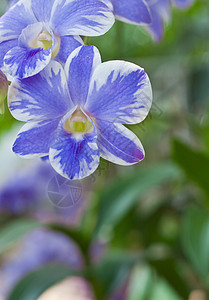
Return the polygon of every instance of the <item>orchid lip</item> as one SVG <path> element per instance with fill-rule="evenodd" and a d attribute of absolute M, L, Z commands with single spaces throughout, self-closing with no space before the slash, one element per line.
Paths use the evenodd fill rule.
<path fill-rule="evenodd" d="M 74 113 L 65 121 L 64 126 L 63 126 L 66 132 L 74 134 L 82 134 L 89 133 L 93 131 L 93 125 L 89 118 L 79 109 L 76 109 Z"/>
<path fill-rule="evenodd" d="M 51 34 L 48 32 L 50 31 L 44 30 L 40 32 L 38 36 L 31 41 L 30 40 L 29 46 L 33 48 L 41 48 L 45 50 L 52 48 L 52 58 L 53 58 L 58 54 L 60 47 L 60 38 L 57 36 Z"/>

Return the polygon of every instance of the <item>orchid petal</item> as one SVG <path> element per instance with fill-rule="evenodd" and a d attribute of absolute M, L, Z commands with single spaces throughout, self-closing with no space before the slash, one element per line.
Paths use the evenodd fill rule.
<path fill-rule="evenodd" d="M 48 65 L 51 59 L 51 49 L 46 49 L 44 50 L 40 48 L 35 49 L 31 48 L 21 47 L 17 46 L 8 51 L 4 58 L 4 66 L 6 71 L 10 76 L 20 78 L 26 78 L 37 74 Z"/>
<path fill-rule="evenodd" d="M 7 11 L 0 19 L 0 42 L 7 40 L 13 39 L 17 39 L 21 33 L 23 29 L 29 25 L 30 24 L 36 23 L 37 21 L 35 17 L 31 8 L 31 1 L 20 0 Z"/>
<path fill-rule="evenodd" d="M 56 130 L 58 126 L 60 119 L 56 119 L 54 120 L 50 120 L 33 123 L 28 123 L 24 125 L 18 134 L 17 138 L 13 146 L 13 151 L 20 156 L 24 156 L 24 158 L 42 157 L 48 154 L 50 146 L 55 139 L 56 135 Z"/>
<path fill-rule="evenodd" d="M 4 58 L 7 52 L 13 48 L 17 46 L 18 46 L 18 39 L 14 39 L 12 40 L 5 41 L 1 43 L 0 44 L 0 68 L 2 69 L 4 66 Z"/>
<path fill-rule="evenodd" d="M 15 118 L 21 121 L 36 121 L 56 118 L 59 116 L 63 116 L 70 108 L 74 106 L 72 102 L 69 97 L 69 93 L 67 87 L 67 83 L 64 71 L 62 67 L 58 62 L 52 61 L 43 71 L 36 75 L 32 77 L 21 80 L 15 80 L 10 87 L 8 97 L 9 107 L 12 114 Z"/>
<path fill-rule="evenodd" d="M 53 0 L 31 0 L 31 4 L 32 10 L 35 16 L 38 21 L 48 23 L 51 17 L 52 9 L 55 1 Z"/>
<path fill-rule="evenodd" d="M 60 39 L 60 49 L 58 53 L 55 58 L 56 62 L 57 61 L 63 65 L 65 64 L 70 54 L 77 48 L 83 45 L 84 44 L 82 39 L 78 36 L 62 36 Z"/>
<path fill-rule="evenodd" d="M 112 122 L 128 124 L 134 124 L 143 121 L 147 115 L 150 109 L 152 101 L 152 93 L 150 81 L 143 69 L 134 64 L 122 61 L 111 61 L 103 63 L 97 67 L 92 77 L 90 85 L 90 89 L 87 102 L 84 108 L 91 115 L 96 118 Z"/>
<path fill-rule="evenodd" d="M 99 153 L 97 143 L 97 132 L 95 127 L 93 123 L 93 131 L 89 133 L 81 134 L 77 135 L 66 132 L 63 127 L 63 122 L 59 125 L 58 136 L 56 140 L 51 146 L 49 153 L 49 159 L 52 166 L 59 174 L 71 180 L 76 179 L 81 179 L 91 174 L 95 171 L 99 164 Z"/>
<path fill-rule="evenodd" d="M 112 12 L 110 8 L 106 5 L 104 1 L 100 0 L 62 0 L 56 0 L 53 7 L 51 21 L 50 19 L 51 26 L 56 35 L 60 36 L 71 35 L 95 36 L 103 34 L 109 30 L 112 26 L 114 22 L 114 17 Z"/>
<path fill-rule="evenodd" d="M 124 22 L 132 24 L 150 24 L 151 22 L 151 18 L 148 5 L 147 5 L 146 1 L 142 0 L 128 0 L 130 1 L 124 0 L 112 0 L 113 5 L 114 9 L 114 14 L 117 19 Z"/>
<path fill-rule="evenodd" d="M 137 163 L 143 159 L 145 155 L 143 147 L 136 135 L 124 126 L 120 124 L 115 124 L 99 120 L 98 122 L 97 120 L 98 137 L 97 141 L 101 157 L 114 163 L 121 165 L 129 165 Z"/>
<path fill-rule="evenodd" d="M 96 47 L 90 46 L 83 46 L 76 49 L 69 57 L 65 66 L 65 72 L 67 76 L 69 90 L 72 101 L 76 104 L 83 105 L 86 101 L 89 89 L 90 79 L 91 81 L 92 74 L 97 66 L 101 63 L 101 57 L 99 52 Z"/>

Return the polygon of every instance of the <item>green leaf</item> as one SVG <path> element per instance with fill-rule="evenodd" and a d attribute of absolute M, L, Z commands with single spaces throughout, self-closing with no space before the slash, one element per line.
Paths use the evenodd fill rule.
<path fill-rule="evenodd" d="M 197 271 L 204 281 L 209 280 L 209 212 L 207 211 L 195 208 L 191 208 L 185 215 L 183 221 L 182 242 L 184 251 L 187 258 L 192 262 L 193 266 Z"/>
<path fill-rule="evenodd" d="M 128 299 L 131 300 L 145 300 L 151 298 L 148 296 L 150 296 L 153 286 L 153 278 L 151 268 L 145 265 L 136 265 L 133 270 L 132 275 L 131 273 L 130 280 L 128 290 Z"/>
<path fill-rule="evenodd" d="M 135 263 L 140 261 L 141 257 L 137 254 L 132 253 L 130 252 L 122 251 L 116 250 L 118 251 L 113 251 L 107 254 L 99 265 L 95 267 L 94 271 L 94 275 L 100 283 L 101 282 L 104 289 L 105 296 L 108 296 L 124 283 L 128 276 L 132 267 L 133 267 Z"/>
<path fill-rule="evenodd" d="M 169 284 L 176 292 L 181 297 L 184 299 L 188 299 L 190 288 L 189 288 L 185 279 L 182 273 L 179 269 L 176 259 L 177 258 L 171 257 L 164 257 L 166 258 L 158 259 L 149 259 L 149 264 L 156 270 L 158 275 L 166 280 Z"/>
<path fill-rule="evenodd" d="M 16 243 L 22 237 L 27 233 L 36 228 L 41 226 L 41 225 L 38 221 L 26 219 L 19 219 L 15 221 L 14 221 L 3 227 L 4 228 L 0 230 L 0 254 Z"/>
<path fill-rule="evenodd" d="M 130 278 L 130 282 L 128 290 L 128 299 L 131 300 L 157 300 L 155 299 L 165 300 L 169 299 L 170 300 L 181 300 L 186 298 L 179 297 L 179 296 L 175 291 L 167 282 L 167 281 L 158 276 L 156 276 L 156 273 L 149 267 L 145 265 L 144 266 L 140 265 L 139 265 L 137 266 L 136 266 Z"/>
<path fill-rule="evenodd" d="M 188 146 L 179 141 L 175 140 L 173 143 L 173 157 L 174 159 L 177 163 L 184 171 L 188 177 L 190 179 L 200 186 L 207 195 L 209 195 L 208 173 L 209 167 L 209 157 L 203 153 L 195 151 Z"/>
<path fill-rule="evenodd" d="M 148 167 L 144 167 L 136 171 L 128 176 L 117 179 L 110 187 L 107 187 L 102 196 L 99 211 L 98 222 L 97 224 L 95 236 L 98 236 L 101 232 L 107 228 L 112 229 L 133 207 L 139 200 L 139 197 L 150 190 L 153 187 L 163 183 L 174 180 L 180 177 L 181 173 L 179 169 L 175 165 L 170 162 L 164 162 L 166 163 L 161 163 Z"/>
<path fill-rule="evenodd" d="M 181 300 L 186 299 L 178 296 L 178 295 L 167 282 L 166 280 L 158 280 L 158 282 L 154 285 L 152 287 L 152 294 L 150 298 L 148 299 L 153 300 L 159 299 L 162 300 Z"/>
<path fill-rule="evenodd" d="M 59 265 L 48 265 L 31 273 L 22 279 L 16 286 L 8 298 L 8 300 L 37 300 L 37 299 L 46 289 L 55 284 L 58 282 L 63 280 L 69 276 L 76 275 L 76 272 L 65 266 Z"/>

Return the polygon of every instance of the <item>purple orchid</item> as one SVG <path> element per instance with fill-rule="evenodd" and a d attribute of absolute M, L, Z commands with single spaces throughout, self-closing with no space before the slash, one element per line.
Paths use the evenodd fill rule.
<path fill-rule="evenodd" d="M 57 61 L 65 63 L 67 58 L 72 51 L 83 43 L 79 35 L 96 36 L 103 34 L 110 29 L 114 22 L 114 18 L 108 1 L 106 4 L 103 0 L 62 0 L 18 0 L 0 19 L 0 68 L 13 77 L 24 78 L 32 76 L 40 72 L 55 56 Z"/>
<path fill-rule="evenodd" d="M 150 110 L 152 99 L 152 93 L 150 81 L 143 69 L 131 63 L 123 61 L 113 61 L 102 63 L 99 52 L 94 46 L 81 46 L 72 52 L 65 65 L 65 69 L 57 62 L 53 61 L 40 73 L 32 77 L 21 80 L 16 79 L 10 87 L 8 97 L 10 111 L 16 119 L 27 122 L 19 133 L 13 147 L 15 153 L 26 158 L 41 157 L 48 155 L 51 164 L 56 171 L 63 176 L 70 179 L 81 179 L 93 173 L 99 165 L 100 156 L 112 162 L 122 165 L 132 165 L 144 159 L 144 152 L 142 144 L 136 136 L 122 124 L 135 124 L 144 120 Z"/>

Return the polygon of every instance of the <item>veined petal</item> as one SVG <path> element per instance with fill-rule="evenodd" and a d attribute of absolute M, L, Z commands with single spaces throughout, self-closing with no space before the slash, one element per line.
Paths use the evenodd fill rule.
<path fill-rule="evenodd" d="M 143 121 L 147 115 L 150 109 L 152 101 L 152 91 L 149 79 L 143 69 L 131 63 L 123 61 L 112 61 L 103 63 L 97 67 L 92 77 L 90 85 L 90 89 L 87 102 L 84 109 L 91 115 L 96 118 L 112 122 L 128 124 L 134 124 Z"/>
<path fill-rule="evenodd" d="M 65 72 L 67 76 L 68 86 L 71 98 L 74 103 L 82 105 L 85 104 L 87 97 L 89 89 L 90 81 L 93 73 L 95 69 L 101 62 L 101 57 L 99 52 L 96 47 L 92 46 L 81 46 L 72 52 L 67 61 L 65 67 Z"/>
<path fill-rule="evenodd" d="M 10 76 L 20 78 L 26 78 L 35 75 L 45 68 L 49 63 L 51 59 L 51 49 L 46 49 L 44 50 L 40 48 L 35 49 L 22 47 L 17 46 L 8 51 L 4 58 L 4 66 L 6 71 Z"/>
<path fill-rule="evenodd" d="M 22 30 L 30 24 L 37 22 L 37 21 L 32 11 L 31 6 L 31 1 L 29 0 L 28 1 L 24 0 L 20 0 L 7 11 L 0 19 L 0 42 L 7 40 L 18 38 L 19 35 L 21 34 Z"/>
<path fill-rule="evenodd" d="M 114 14 L 117 19 L 124 22 L 132 24 L 150 24 L 151 22 L 151 17 L 147 3 L 143 0 L 112 0 L 113 5 L 114 9 Z"/>
<path fill-rule="evenodd" d="M 58 137 L 56 140 L 51 146 L 49 153 L 49 159 L 52 166 L 59 174 L 69 179 L 81 179 L 93 173 L 97 168 L 99 164 L 99 153 L 97 143 L 97 134 L 95 126 L 93 127 L 93 131 L 88 133 L 78 135 L 69 133 L 63 129 L 63 120 L 60 124 L 58 131 Z"/>
<path fill-rule="evenodd" d="M 36 121 L 56 118 L 65 114 L 70 108 L 74 106 L 71 100 L 70 100 L 65 73 L 62 67 L 58 62 L 52 61 L 43 71 L 36 75 L 32 77 L 21 80 L 15 80 L 11 85 L 9 89 L 8 98 L 9 107 L 12 114 L 15 118 L 21 121 Z"/>
<path fill-rule="evenodd" d="M 31 4 L 32 10 L 37 20 L 41 22 L 49 22 L 49 21 L 51 17 L 52 8 L 54 4 L 55 0 L 31 0 Z"/>
<path fill-rule="evenodd" d="M 62 36 L 60 39 L 60 49 L 58 53 L 55 58 L 55 60 L 64 65 L 66 62 L 70 54 L 77 48 L 83 45 L 84 44 L 82 39 L 78 36 Z"/>
<path fill-rule="evenodd" d="M 103 34 L 109 30 L 112 26 L 114 22 L 114 16 L 111 10 L 108 5 L 107 6 L 103 0 L 56 0 L 52 9 L 51 26 L 55 34 L 59 36 L 68 35 L 76 35 L 93 36 L 97 36 Z"/>
<path fill-rule="evenodd" d="M 56 119 L 54 120 L 50 120 L 33 123 L 28 123 L 23 126 L 21 130 L 18 134 L 17 138 L 13 146 L 13 151 L 17 154 L 25 158 L 42 157 L 48 154 L 50 146 L 55 139 L 56 135 L 56 130 L 58 126 L 60 119 Z"/>
<path fill-rule="evenodd" d="M 137 163 L 143 159 L 145 155 L 143 147 L 136 135 L 124 126 L 120 124 L 115 124 L 99 120 L 97 123 L 98 135 L 97 142 L 99 149 L 100 155 L 105 159 L 117 164 L 122 165 L 129 165 Z"/>
<path fill-rule="evenodd" d="M 11 40 L 5 41 L 1 43 L 0 44 L 0 68 L 2 69 L 4 65 L 4 57 L 8 51 L 17 46 L 18 46 L 18 39 L 15 39 Z"/>

